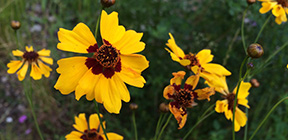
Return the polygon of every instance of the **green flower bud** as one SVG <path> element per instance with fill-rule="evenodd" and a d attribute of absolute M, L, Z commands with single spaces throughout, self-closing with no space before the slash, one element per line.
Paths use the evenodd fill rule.
<path fill-rule="evenodd" d="M 129 106 L 130 109 L 133 110 L 137 110 L 138 109 L 138 105 L 135 103 L 131 103 Z"/>
<path fill-rule="evenodd" d="M 261 45 L 256 43 L 254 43 L 250 45 L 247 49 L 248 56 L 252 58 L 257 58 L 261 57 L 264 53 L 264 51 Z"/>

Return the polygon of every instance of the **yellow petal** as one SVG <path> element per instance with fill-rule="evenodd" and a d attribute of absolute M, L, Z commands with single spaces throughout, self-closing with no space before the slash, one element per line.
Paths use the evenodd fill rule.
<path fill-rule="evenodd" d="M 45 77 L 49 77 L 50 75 L 50 71 L 52 71 L 52 69 L 51 68 L 40 61 L 39 60 L 37 61 L 39 66 Z"/>
<path fill-rule="evenodd" d="M 80 23 L 76 25 L 72 31 L 61 28 L 60 28 L 58 32 L 58 36 L 60 43 L 57 44 L 57 48 L 61 50 L 66 51 L 80 53 L 88 53 L 87 48 L 88 50 L 89 46 L 96 44 L 96 41 L 92 33 L 88 27 L 83 23 Z"/>
<path fill-rule="evenodd" d="M 166 44 L 172 51 L 177 57 L 183 58 L 185 55 L 182 49 L 179 47 L 178 46 L 175 41 L 174 38 L 170 32 L 169 34 L 170 38 Z"/>
<path fill-rule="evenodd" d="M 108 15 L 104 10 L 102 10 L 100 22 L 100 31 L 102 39 L 104 39 L 110 43 L 111 44 L 113 44 L 120 40 L 124 35 L 125 33 L 125 28 L 123 26 L 119 26 L 118 15 L 118 13 L 116 12 L 112 12 L 112 13 Z"/>
<path fill-rule="evenodd" d="M 187 113 L 185 114 L 184 115 L 185 111 L 181 108 L 179 109 L 174 106 L 171 106 L 171 104 L 169 104 L 169 109 L 170 111 L 174 116 L 177 121 L 179 126 L 178 129 L 182 129 L 184 126 L 187 120 Z"/>
<path fill-rule="evenodd" d="M 203 100 L 208 99 L 206 100 L 210 101 L 210 96 L 214 95 L 215 93 L 215 92 L 214 88 L 213 88 L 205 87 L 207 88 L 199 89 L 198 89 L 193 92 L 196 92 L 198 97 L 196 98 L 199 100 Z"/>
<path fill-rule="evenodd" d="M 82 140 L 80 137 L 84 134 L 81 133 L 76 131 L 72 131 L 70 134 L 68 134 L 65 136 L 66 140 Z"/>
<path fill-rule="evenodd" d="M 13 50 L 12 53 L 14 56 L 23 56 L 24 53 L 22 51 L 18 50 Z"/>
<path fill-rule="evenodd" d="M 38 80 L 42 78 L 42 73 L 43 73 L 39 67 L 37 66 L 35 62 L 33 62 L 31 68 L 30 76 L 35 80 Z"/>
<path fill-rule="evenodd" d="M 249 82 L 245 82 L 241 81 L 240 88 L 239 87 L 238 97 L 236 98 L 241 99 L 245 99 L 249 94 L 249 89 L 251 88 L 251 84 Z M 236 94 L 237 89 L 237 85 L 233 91 L 234 94 Z"/>
<path fill-rule="evenodd" d="M 120 50 L 120 53 L 123 54 L 130 54 L 140 52 L 145 49 L 145 43 L 141 42 L 140 41 L 143 35 L 143 33 L 138 33 L 132 30 L 127 30 L 129 31 L 126 31 L 123 37 L 118 41 L 111 45 L 114 47 L 116 47 L 116 49 Z"/>
<path fill-rule="evenodd" d="M 76 115 L 75 118 L 75 124 L 73 126 L 74 128 L 81 132 L 85 132 L 83 131 L 88 130 L 88 126 L 85 115 L 84 113 L 80 113 L 78 117 Z"/>
<path fill-rule="evenodd" d="M 115 88 L 116 86 L 118 93 L 119 91 L 120 97 L 124 102 L 129 102 L 130 100 L 130 95 L 128 90 L 126 86 L 123 81 L 118 75 L 119 74 L 115 74 L 113 77 L 113 81 L 115 84 Z"/>
<path fill-rule="evenodd" d="M 219 113 L 223 113 L 225 110 L 225 105 L 229 104 L 228 103 L 227 100 L 223 100 L 221 101 L 217 100 L 216 104 L 215 111 Z"/>
<path fill-rule="evenodd" d="M 225 94 L 229 93 L 228 87 L 226 81 L 226 77 L 224 76 L 220 77 L 220 78 L 217 76 L 212 79 L 214 80 L 207 81 L 209 80 L 205 81 L 206 85 L 207 83 L 209 87 L 213 87 L 215 90 L 216 91 L 222 94 L 227 95 Z"/>
<path fill-rule="evenodd" d="M 192 90 L 195 89 L 199 81 L 199 75 L 190 75 L 192 76 L 188 77 L 185 83 L 186 84 L 192 86 Z"/>
<path fill-rule="evenodd" d="M 262 4 L 262 8 L 259 9 L 259 12 L 262 14 L 266 13 L 272 9 L 276 4 L 277 6 L 277 2 L 263 2 Z"/>
<path fill-rule="evenodd" d="M 96 83 L 94 91 L 95 99 L 98 103 L 103 103 L 103 98 L 105 93 L 102 92 L 106 92 L 104 88 L 103 90 L 103 87 L 108 87 L 106 86 L 108 85 L 101 80 L 105 78 L 103 74 L 99 74 L 99 81 Z"/>
<path fill-rule="evenodd" d="M 27 52 L 31 52 L 34 51 L 33 46 L 27 47 L 29 46 L 26 46 L 26 50 Z"/>
<path fill-rule="evenodd" d="M 59 66 L 59 67 L 57 70 L 57 72 L 61 74 L 58 79 L 54 87 L 54 88 L 58 90 L 63 94 L 68 94 L 75 90 L 76 86 L 77 86 L 79 81 L 82 77 L 87 71 L 88 69 L 86 65 L 85 64 L 87 58 L 85 57 L 70 57 L 72 58 L 67 58 L 61 59 L 57 62 Z"/>
<path fill-rule="evenodd" d="M 39 55 L 40 56 L 50 56 L 51 51 L 49 50 L 43 49 L 37 52 Z"/>
<path fill-rule="evenodd" d="M 250 108 L 250 106 L 248 104 L 248 100 L 246 99 L 238 99 L 238 104 L 241 105 L 246 106 L 244 107 Z"/>
<path fill-rule="evenodd" d="M 144 70 L 149 67 L 149 61 L 147 61 L 146 57 L 142 55 L 138 54 L 132 54 L 126 55 L 122 54 L 120 55 L 121 61 L 121 65 L 128 68 L 132 68 L 135 72 L 141 73 Z"/>
<path fill-rule="evenodd" d="M 222 66 L 221 65 L 212 63 L 207 63 L 209 64 L 200 65 L 205 69 L 203 70 L 212 74 L 215 74 L 219 76 L 227 76 L 231 75 L 231 72 L 230 72 Z"/>
<path fill-rule="evenodd" d="M 169 52 L 170 55 L 172 60 L 178 62 L 180 62 L 180 58 L 175 54 L 168 49 L 166 47 L 165 50 Z M 183 62 L 182 63 L 186 64 L 184 63 L 188 63 L 185 61 Z"/>
<path fill-rule="evenodd" d="M 179 72 L 173 72 L 172 75 L 174 76 L 170 81 L 170 85 L 176 84 L 177 85 L 181 85 L 182 79 L 184 79 L 184 75 L 185 77 L 186 72 L 182 71 L 177 71 Z"/>
<path fill-rule="evenodd" d="M 28 66 L 28 62 L 25 62 L 22 68 L 17 72 L 19 82 L 20 81 L 22 81 L 24 79 L 28 69 L 29 64 Z"/>
<path fill-rule="evenodd" d="M 201 51 L 197 53 L 196 57 L 201 65 L 204 64 L 208 63 L 212 61 L 214 56 L 212 55 L 211 54 L 211 50 L 207 49 L 205 49 L 201 50 Z"/>
<path fill-rule="evenodd" d="M 130 68 L 124 67 L 122 65 L 121 71 L 118 73 L 116 73 L 119 77 L 121 80 L 130 85 L 141 88 L 145 85 L 143 84 L 146 83 L 145 79 L 142 77 L 140 73 L 134 72 L 136 71 Z"/>
<path fill-rule="evenodd" d="M 163 96 L 164 98 L 170 100 L 168 99 L 172 99 L 172 98 L 168 96 L 172 96 L 175 92 L 174 86 L 169 85 L 165 87 L 163 92 Z"/>
<path fill-rule="evenodd" d="M 281 5 L 275 5 L 272 10 L 273 15 L 277 17 L 284 14 L 285 16 L 285 11 Z"/>
<path fill-rule="evenodd" d="M 52 65 L 53 63 L 53 59 L 51 58 L 46 57 L 42 57 L 40 56 L 39 58 L 46 63 Z"/>
<path fill-rule="evenodd" d="M 240 125 L 242 127 L 246 125 L 247 119 L 246 114 L 243 112 L 237 107 L 235 113 L 235 127 L 234 128 L 236 132 L 240 130 Z"/>
<path fill-rule="evenodd" d="M 13 74 L 14 73 L 22 66 L 23 62 L 24 61 L 16 60 L 11 60 L 7 65 L 8 68 L 10 68 L 6 71 L 10 74 Z"/>
<path fill-rule="evenodd" d="M 228 103 L 224 105 L 224 112 L 225 116 L 228 120 L 232 120 L 233 114 L 232 110 L 229 110 L 228 107 Z"/>
<path fill-rule="evenodd" d="M 98 129 L 100 126 L 101 128 L 99 118 L 97 114 L 92 114 L 91 116 L 90 114 L 89 121 L 89 126 L 90 130 L 93 129 L 99 130 Z"/>
<path fill-rule="evenodd" d="M 183 66 L 187 66 L 191 64 L 191 61 L 187 59 L 181 59 L 183 60 L 179 60 L 179 63 Z"/>
<path fill-rule="evenodd" d="M 282 22 L 281 17 L 280 16 L 275 18 L 275 21 L 279 26 Z"/>
<path fill-rule="evenodd" d="M 93 100 L 95 98 L 94 91 L 95 87 L 98 82 L 100 76 L 99 74 L 97 75 L 93 74 L 91 70 L 93 69 L 89 69 L 82 77 L 79 81 L 77 86 L 75 90 L 75 96 L 76 100 L 79 100 L 82 96 L 86 94 L 87 101 L 88 100 Z"/>
<path fill-rule="evenodd" d="M 119 135 L 115 133 L 110 133 L 112 132 L 108 133 L 107 132 L 107 136 L 109 140 L 123 140 L 124 139 L 123 136 Z M 104 139 L 105 140 L 106 140 L 106 138 L 104 134 L 102 135 L 101 135 Z"/>

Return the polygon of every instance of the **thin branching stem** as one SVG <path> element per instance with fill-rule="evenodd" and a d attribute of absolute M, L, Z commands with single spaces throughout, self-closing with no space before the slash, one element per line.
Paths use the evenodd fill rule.
<path fill-rule="evenodd" d="M 132 116 L 133 125 L 134 129 L 135 136 L 135 140 L 138 140 L 137 128 L 135 116 L 135 111 L 133 111 Z"/>
<path fill-rule="evenodd" d="M 247 51 L 246 45 L 244 31 L 244 22 L 249 6 L 250 5 L 248 5 L 243 14 L 241 28 L 241 35 L 243 47 L 246 54 L 247 55 L 246 49 Z"/>
<path fill-rule="evenodd" d="M 169 123 L 171 119 L 171 117 L 174 115 L 171 113 L 168 118 L 166 122 L 162 128 L 158 136 L 157 140 L 160 140 L 162 134 Z"/>
<path fill-rule="evenodd" d="M 105 129 L 103 123 L 101 116 L 100 116 L 98 103 L 97 103 L 95 99 L 94 102 L 96 108 L 96 112 L 100 121 L 100 124 L 103 130 L 104 134 L 106 138 L 106 140 L 108 140 L 108 137 Z"/>
<path fill-rule="evenodd" d="M 164 113 L 161 113 L 159 118 L 157 124 L 155 131 L 155 133 L 154 140 L 156 140 L 157 136 L 159 132 L 160 126 L 161 123 L 162 125 L 162 119 L 164 115 L 162 114 Z"/>
<path fill-rule="evenodd" d="M 257 42 L 259 38 L 262 33 L 262 31 L 263 31 L 265 26 L 266 26 L 272 15 L 271 13 L 270 15 L 266 20 L 262 26 L 259 32 L 258 33 L 258 34 L 254 42 L 254 43 L 258 43 Z"/>

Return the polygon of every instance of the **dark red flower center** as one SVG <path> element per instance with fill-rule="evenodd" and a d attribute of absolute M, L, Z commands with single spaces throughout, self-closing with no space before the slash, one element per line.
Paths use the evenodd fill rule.
<path fill-rule="evenodd" d="M 288 7 L 288 0 L 277 0 L 277 2 L 281 5 L 283 6 L 281 7 Z"/>
<path fill-rule="evenodd" d="M 80 138 L 83 140 L 104 140 L 104 138 L 100 135 L 99 134 L 96 129 L 93 129 L 89 130 L 85 130 L 83 134 Z"/>
<path fill-rule="evenodd" d="M 229 110 L 233 111 L 235 96 L 235 94 L 231 93 L 228 94 L 228 96 L 227 94 L 225 98 L 228 100 L 228 110 Z M 236 107 L 238 106 L 238 100 L 235 102 L 237 102 Z"/>
<path fill-rule="evenodd" d="M 92 46 L 92 44 L 87 50 L 89 53 L 93 52 L 94 54 L 92 58 L 87 58 L 85 64 L 89 69 L 92 68 L 92 73 L 96 75 L 100 74 L 101 73 L 107 78 L 111 78 L 115 73 L 116 72 L 120 72 L 121 70 L 121 65 L 120 52 L 107 41 L 105 40 L 103 40 L 104 44 L 99 49 L 97 44 L 96 44 Z"/>
<path fill-rule="evenodd" d="M 23 58 L 29 62 L 29 63 L 34 62 L 38 59 L 39 55 L 37 52 L 33 51 L 29 52 L 25 51 L 23 55 Z"/>
<path fill-rule="evenodd" d="M 191 105 L 194 101 L 193 91 L 191 90 L 185 89 L 181 89 L 178 91 L 176 91 L 176 95 L 175 93 L 174 99 L 180 106 L 187 107 L 191 106 Z"/>

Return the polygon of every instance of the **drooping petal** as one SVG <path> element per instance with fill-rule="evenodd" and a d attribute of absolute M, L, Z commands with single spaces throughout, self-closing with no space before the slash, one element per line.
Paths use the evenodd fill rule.
<path fill-rule="evenodd" d="M 20 81 L 22 81 L 24 79 L 28 69 L 29 64 L 28 66 L 28 62 L 25 62 L 22 68 L 17 72 L 19 82 Z"/>
<path fill-rule="evenodd" d="M 84 134 L 81 133 L 76 131 L 72 131 L 72 132 L 68 134 L 65 136 L 66 140 L 82 140 L 80 137 Z"/>
<path fill-rule="evenodd" d="M 224 112 L 225 116 L 228 120 L 232 120 L 233 114 L 232 110 L 229 110 L 228 107 L 228 103 L 224 105 Z"/>
<path fill-rule="evenodd" d="M 263 2 L 262 4 L 262 8 L 259 9 L 259 12 L 262 14 L 266 13 L 272 9 L 276 4 L 277 6 L 277 2 Z"/>
<path fill-rule="evenodd" d="M 210 63 L 201 65 L 204 69 L 204 71 L 206 71 L 210 73 L 215 74 L 219 76 L 227 76 L 231 75 L 231 71 L 230 73 L 227 69 L 222 66 L 218 64 Z"/>
<path fill-rule="evenodd" d="M 281 5 L 275 5 L 272 10 L 272 14 L 277 17 L 283 15 L 287 14 L 285 12 L 285 11 Z"/>
<path fill-rule="evenodd" d="M 129 31 L 126 31 L 123 37 L 118 41 L 111 45 L 114 47 L 119 50 L 121 54 L 130 54 L 140 52 L 145 49 L 145 43 L 140 41 L 143 35 L 143 33 L 138 33 L 132 30 L 127 30 Z"/>
<path fill-rule="evenodd" d="M 125 33 L 125 28 L 123 26 L 119 26 L 118 13 L 116 12 L 112 12 L 112 13 L 108 15 L 106 12 L 107 11 L 102 10 L 100 22 L 100 31 L 102 39 L 108 40 L 107 41 L 111 44 L 113 44 L 120 40 L 124 35 Z"/>
<path fill-rule="evenodd" d="M 48 57 L 42 57 L 40 56 L 39 58 L 46 63 L 52 65 L 53 63 L 53 59 Z"/>
<path fill-rule="evenodd" d="M 50 56 L 51 51 L 49 50 L 43 49 L 37 52 L 39 55 L 40 56 Z"/>
<path fill-rule="evenodd" d="M 43 73 L 45 77 L 49 77 L 50 75 L 50 71 L 52 71 L 52 69 L 51 68 L 40 61 L 38 59 L 37 63 L 38 62 L 39 67 Z"/>
<path fill-rule="evenodd" d="M 170 85 L 176 84 L 177 85 L 181 85 L 182 79 L 184 79 L 184 75 L 185 77 L 186 72 L 182 71 L 177 71 L 179 72 L 173 72 L 172 75 L 174 76 L 170 81 Z"/>
<path fill-rule="evenodd" d="M 58 32 L 58 36 L 60 43 L 57 44 L 57 48 L 61 50 L 66 51 L 80 53 L 88 53 L 87 49 L 97 43 L 92 33 L 88 27 L 83 23 L 80 23 L 76 25 L 72 31 L 61 28 L 60 28 Z"/>
<path fill-rule="evenodd" d="M 42 73 L 43 73 L 39 67 L 37 66 L 35 62 L 32 62 L 31 66 L 31 70 L 30 75 L 34 80 L 38 80 L 42 78 Z"/>
<path fill-rule="evenodd" d="M 238 99 L 238 104 L 241 105 L 246 106 L 244 107 L 250 108 L 250 106 L 248 104 L 248 100 L 246 99 Z"/>
<path fill-rule="evenodd" d="M 109 140 L 123 140 L 124 139 L 123 136 L 120 135 L 115 133 L 109 132 L 111 133 L 107 133 L 107 136 Z M 106 138 L 104 134 L 102 135 L 101 135 L 104 139 L 105 140 L 106 140 Z"/>
<path fill-rule="evenodd" d="M 241 81 L 240 88 L 239 87 L 238 97 L 236 98 L 240 99 L 238 98 L 242 99 L 245 99 L 249 94 L 249 89 L 251 88 L 251 84 L 249 82 L 245 82 Z M 233 91 L 234 94 L 236 94 L 237 89 L 237 85 Z"/>
<path fill-rule="evenodd" d="M 245 126 L 247 121 L 247 117 L 245 113 L 241 111 L 238 107 L 236 107 L 235 116 L 235 127 L 234 128 L 237 133 L 240 129 L 240 126 L 243 127 Z"/>
<path fill-rule="evenodd" d="M 133 54 L 123 55 L 121 54 L 120 56 L 121 60 L 121 64 L 123 67 L 132 68 L 135 72 L 140 73 L 144 70 L 149 67 L 149 61 L 147 61 L 146 57 L 142 55 L 138 54 Z"/>
<path fill-rule="evenodd" d="M 58 60 L 59 69 L 58 67 L 57 72 L 61 74 L 58 79 L 54 87 L 55 88 L 61 92 L 63 94 L 68 94 L 75 90 L 76 86 L 77 86 L 79 81 L 82 77 L 87 71 L 88 69 L 85 65 L 86 59 L 88 58 L 84 57 L 73 57 L 69 58 L 66 58 Z"/>
<path fill-rule="evenodd" d="M 90 114 L 89 121 L 89 129 L 91 130 L 92 129 L 96 129 L 97 131 L 100 126 L 101 128 L 99 118 L 97 114 L 92 114 L 91 116 Z"/>
<path fill-rule="evenodd" d="M 211 50 L 207 49 L 205 49 L 201 50 L 201 51 L 197 53 L 196 57 L 198 60 L 200 65 L 202 65 L 208 63 L 212 61 L 214 56 L 212 55 L 211 54 Z"/>
<path fill-rule="evenodd" d="M 172 97 L 175 92 L 174 86 L 169 85 L 165 87 L 163 92 L 163 96 L 164 98 L 169 100 L 170 99 L 174 99 Z"/>
<path fill-rule="evenodd" d="M 11 60 L 7 65 L 8 68 L 10 68 L 6 71 L 10 74 L 13 74 L 14 73 L 22 66 L 23 62 L 24 61 L 16 60 Z"/>
<path fill-rule="evenodd" d="M 210 96 L 214 95 L 215 93 L 215 92 L 214 88 L 213 88 L 205 87 L 207 88 L 199 89 L 198 89 L 193 92 L 196 92 L 198 97 L 196 98 L 199 100 L 203 100 L 208 99 L 206 100 L 210 101 Z"/>
<path fill-rule="evenodd" d="M 185 111 L 181 108 L 179 109 L 172 105 L 171 106 L 171 102 L 169 105 L 169 109 L 170 111 L 174 116 L 177 121 L 179 126 L 178 129 L 182 129 L 184 126 L 187 120 L 187 113 L 185 113 Z"/>
<path fill-rule="evenodd" d="M 174 38 L 170 32 L 169 34 L 170 38 L 166 44 L 172 51 L 177 57 L 183 58 L 185 55 L 182 49 L 179 47 L 178 46 L 175 41 Z"/>
<path fill-rule="evenodd" d="M 80 113 L 78 117 L 76 115 L 75 118 L 75 124 L 73 124 L 73 127 L 78 130 L 78 131 L 83 132 L 86 130 L 88 130 L 88 126 L 85 115 L 84 113 Z"/>
<path fill-rule="evenodd" d="M 226 82 L 226 78 L 227 77 L 223 76 L 219 78 L 217 77 L 219 76 L 217 76 L 212 79 L 214 80 L 207 81 L 209 80 L 205 81 L 206 85 L 207 83 L 209 87 L 213 87 L 215 90 L 216 91 L 220 93 L 225 95 L 229 93 L 228 87 Z"/>
<path fill-rule="evenodd" d="M 196 87 L 199 81 L 199 75 L 190 75 L 192 76 L 188 77 L 185 83 L 185 84 L 184 88 L 187 89 L 188 89 L 188 87 L 187 87 L 188 85 L 190 90 L 191 88 L 193 91 Z"/>
<path fill-rule="evenodd" d="M 12 53 L 14 56 L 23 56 L 24 53 L 22 51 L 18 50 L 13 50 Z"/>
<path fill-rule="evenodd" d="M 225 110 L 225 105 L 229 104 L 228 103 L 227 100 L 223 100 L 221 101 L 217 100 L 216 104 L 215 111 L 219 113 L 223 113 Z"/>
<path fill-rule="evenodd" d="M 82 77 L 79 81 L 77 86 L 75 90 L 75 96 L 76 100 L 79 100 L 82 96 L 86 94 L 87 101 L 88 100 L 93 100 L 95 98 L 94 91 L 95 87 L 99 80 L 100 76 L 101 75 L 96 75 L 92 73 L 91 69 L 89 69 Z"/>
<path fill-rule="evenodd" d="M 180 62 L 180 58 L 175 54 L 172 52 L 167 48 L 164 49 L 167 51 L 168 51 L 170 55 L 172 60 L 178 62 Z M 181 63 L 186 64 L 188 61 L 184 60 L 186 61 L 183 62 Z M 191 61 L 189 61 L 189 62 L 190 62 Z"/>

